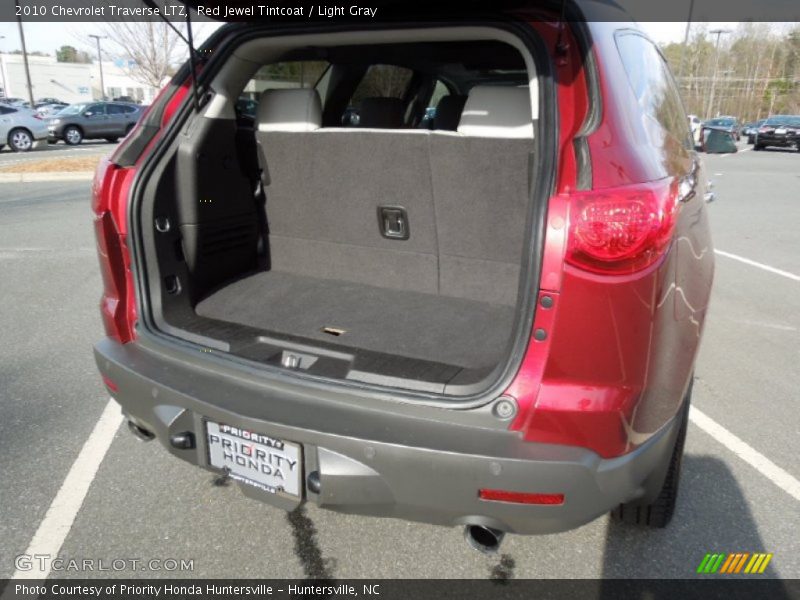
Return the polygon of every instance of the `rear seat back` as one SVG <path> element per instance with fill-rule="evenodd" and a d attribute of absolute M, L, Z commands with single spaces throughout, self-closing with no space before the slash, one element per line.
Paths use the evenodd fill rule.
<path fill-rule="evenodd" d="M 530 156 L 533 151 L 533 127 L 530 96 L 528 88 L 484 86 L 477 86 L 471 90 L 460 120 L 457 133 L 434 132 L 431 138 L 431 167 L 437 227 L 441 294 L 504 304 L 515 304 L 526 229 L 526 217 L 530 200 L 529 183 Z"/>
<path fill-rule="evenodd" d="M 286 111 L 310 115 L 308 122 L 292 131 L 261 118 L 284 114 L 282 110 L 259 109 L 258 146 L 268 170 L 267 208 L 272 268 L 310 276 L 378 285 L 382 287 L 436 293 L 438 288 L 437 251 L 427 132 L 412 130 L 395 131 L 370 129 L 334 128 L 319 129 L 316 92 L 302 89 L 305 94 L 303 110 L 296 108 Z M 410 229 L 409 240 L 384 239 L 379 224 L 378 209 L 383 206 L 405 208 Z M 300 103 L 299 94 L 282 96 L 273 94 L 263 99 L 271 101 Z"/>
<path fill-rule="evenodd" d="M 498 98 L 489 90 L 475 88 L 465 107 L 457 133 L 408 130 L 318 128 L 321 118 L 314 90 L 291 90 L 302 93 L 265 95 L 262 101 L 295 103 L 290 109 L 259 107 L 257 139 L 263 162 L 268 166 L 267 210 L 272 268 L 310 276 L 370 284 L 388 288 L 433 293 L 504 304 L 515 304 L 528 201 L 528 163 L 534 140 L 520 135 L 525 123 L 511 124 L 508 114 L 497 115 L 490 103 Z M 381 234 L 377 209 L 383 206 L 405 208 L 411 233 L 408 240 L 385 239 Z M 505 88 L 500 93 L 505 109 L 529 94 L 526 89 Z M 517 114 L 516 121 L 527 118 L 530 125 L 530 100 L 526 116 Z"/>

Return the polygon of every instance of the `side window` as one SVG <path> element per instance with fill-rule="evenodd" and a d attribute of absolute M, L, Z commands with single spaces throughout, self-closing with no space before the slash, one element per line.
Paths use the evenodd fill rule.
<path fill-rule="evenodd" d="M 12 109 L 0 105 L 0 114 L 10 114 L 14 112 L 17 112 Z"/>
<path fill-rule="evenodd" d="M 403 98 L 407 90 L 413 74 L 410 69 L 389 65 L 371 65 L 361 80 L 350 101 L 350 105 L 357 105 L 362 99 L 370 97 Z"/>
<path fill-rule="evenodd" d="M 635 95 L 649 123 L 644 123 L 652 145 L 659 147 L 677 144 L 689 150 L 693 145 L 686 115 L 678 89 L 663 57 L 656 47 L 646 38 L 635 33 L 620 33 L 616 38 L 619 53 Z"/>
<path fill-rule="evenodd" d="M 436 110 L 439 103 L 443 97 L 450 95 L 450 91 L 446 85 L 441 81 L 437 80 L 431 97 L 427 104 L 427 107 L 420 126 L 424 128 L 432 127 L 432 123 L 436 116 Z"/>
<path fill-rule="evenodd" d="M 286 61 L 288 62 L 274 63 L 261 67 L 246 85 L 236 105 L 237 113 L 254 119 L 256 113 L 258 101 L 261 93 L 266 90 L 275 89 L 309 88 L 314 86 L 327 70 L 329 65 L 326 61 Z"/>
<path fill-rule="evenodd" d="M 105 105 L 101 104 L 92 104 L 87 107 L 84 111 L 84 113 L 91 113 L 93 116 L 106 114 L 106 110 Z"/>
<path fill-rule="evenodd" d="M 123 106 L 119 105 L 107 105 L 106 110 L 107 108 L 107 114 L 112 115 L 123 114 L 125 111 Z"/>

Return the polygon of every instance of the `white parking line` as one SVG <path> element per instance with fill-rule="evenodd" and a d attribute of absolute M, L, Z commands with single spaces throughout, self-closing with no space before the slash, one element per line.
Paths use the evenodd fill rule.
<path fill-rule="evenodd" d="M 717 441 L 735 454 L 796 500 L 800 501 L 800 481 L 718 423 L 697 408 L 692 405 L 689 416 L 690 421 L 699 427 Z"/>
<path fill-rule="evenodd" d="M 70 469 L 25 552 L 26 555 L 46 555 L 51 559 L 56 557 L 73 524 L 87 494 L 90 486 L 123 418 L 118 404 L 111 398 Z M 50 572 L 50 561 L 45 562 L 46 568 L 42 570 L 38 561 L 32 559 L 32 570 L 16 570 L 11 579 L 46 579 Z"/>
<path fill-rule="evenodd" d="M 764 270 L 787 278 L 792 280 L 800 282 L 800 276 L 797 275 L 790 272 L 779 269 L 730 253 L 720 250 L 715 249 L 715 253 L 717 254 Z"/>

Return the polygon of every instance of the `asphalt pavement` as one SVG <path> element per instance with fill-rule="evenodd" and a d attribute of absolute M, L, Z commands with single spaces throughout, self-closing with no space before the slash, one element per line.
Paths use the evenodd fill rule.
<path fill-rule="evenodd" d="M 98 573 L 94 576 L 484 578 L 691 577 L 706 552 L 769 552 L 775 554 L 764 576 L 800 578 L 800 501 L 791 488 L 800 476 L 798 399 L 800 354 L 800 153 L 747 151 L 732 155 L 704 156 L 709 175 L 716 183 L 717 200 L 709 206 L 717 257 L 713 298 L 697 368 L 693 405 L 741 442 L 742 446 L 691 423 L 675 521 L 666 530 L 642 531 L 610 522 L 606 517 L 567 533 L 535 537 L 507 536 L 498 556 L 484 556 L 467 547 L 461 530 L 383 519 L 343 515 L 309 507 L 291 515 L 244 497 L 235 485 L 217 486 L 210 474 L 171 457 L 156 443 L 140 443 L 123 426 L 118 430 L 58 553 L 63 558 L 192 560 L 192 572 L 128 570 Z M 15 573 L 14 556 L 24 553 L 109 399 L 92 362 L 91 345 L 103 335 L 98 309 L 101 286 L 94 249 L 88 196 L 89 182 L 2 184 L 0 195 L 0 438 L 3 442 L 0 482 L 0 579 Z M 86 577 L 93 573 L 57 572 L 56 577 Z M 789 477 L 775 478 L 771 465 Z M 752 451 L 770 464 L 754 461 Z"/>

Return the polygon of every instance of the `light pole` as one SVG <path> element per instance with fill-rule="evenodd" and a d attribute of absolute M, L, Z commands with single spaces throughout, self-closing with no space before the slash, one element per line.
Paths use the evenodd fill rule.
<path fill-rule="evenodd" d="M 714 117 L 711 113 L 713 106 L 716 85 L 718 65 L 719 63 L 719 50 L 720 38 L 722 34 L 730 33 L 730 30 L 726 29 L 716 29 L 711 31 L 708 33 L 717 35 L 715 47 L 715 60 L 712 81 L 707 110 L 706 113 L 708 119 Z"/>
<path fill-rule="evenodd" d="M 34 101 L 27 54 L 24 33 L 19 7 L 19 0 L 15 0 L 15 5 L 17 9 L 17 18 L 20 38 L 21 42 L 24 66 L 29 100 L 31 109 L 34 107 Z"/>
<path fill-rule="evenodd" d="M 105 91 L 102 61 L 100 42 L 101 39 L 107 38 L 107 36 L 102 36 L 90 33 L 88 37 L 94 38 L 96 42 L 100 75 L 101 100 L 105 100 Z"/>
<path fill-rule="evenodd" d="M 2 76 L 3 98 L 8 98 L 8 93 L 5 76 L 5 60 L 4 62 L 0 56 L 0 76 Z M 6 36 L 0 36 L 0 40 L 4 40 Z"/>

